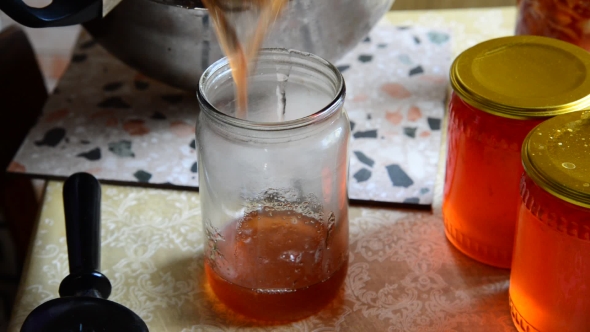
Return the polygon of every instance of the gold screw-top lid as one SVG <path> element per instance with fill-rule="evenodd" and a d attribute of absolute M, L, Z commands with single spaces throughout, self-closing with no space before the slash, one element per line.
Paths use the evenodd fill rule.
<path fill-rule="evenodd" d="M 492 114 L 508 118 L 523 119 L 548 117 L 590 108 L 590 53 L 574 45 L 555 39 L 536 36 L 514 36 L 494 39 L 479 44 L 467 50 L 458 56 L 451 68 L 450 78 L 453 89 L 463 100 L 474 107 Z"/>
<path fill-rule="evenodd" d="M 525 170 L 535 183 L 550 193 L 566 201 L 590 209 L 590 111 L 581 111 L 558 116 L 543 122 L 530 132 L 524 142 L 522 150 L 522 159 Z"/>

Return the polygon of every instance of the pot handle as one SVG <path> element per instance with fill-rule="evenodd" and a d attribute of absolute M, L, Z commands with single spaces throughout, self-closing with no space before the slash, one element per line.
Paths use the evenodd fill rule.
<path fill-rule="evenodd" d="M 66 180 L 63 187 L 63 199 L 69 267 L 70 273 L 60 284 L 59 291 L 60 297 L 71 296 L 89 296 L 107 299 L 111 291 L 111 285 L 107 277 L 100 273 L 101 231 L 101 218 L 100 214 L 101 202 L 101 189 L 99 181 L 89 173 L 76 173 Z"/>
<path fill-rule="evenodd" d="M 79 24 L 93 19 L 102 17 L 102 9 L 103 5 L 102 0 L 53 0 L 53 2 L 44 8 L 38 8 L 30 7 L 21 0 L 0 0 L 0 9 L 17 22 L 25 26 L 36 28 L 66 26 Z"/>

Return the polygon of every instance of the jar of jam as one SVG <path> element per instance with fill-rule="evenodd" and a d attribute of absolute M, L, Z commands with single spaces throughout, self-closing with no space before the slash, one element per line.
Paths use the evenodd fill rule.
<path fill-rule="evenodd" d="M 349 155 L 350 125 L 344 107 L 345 83 L 338 69 L 327 61 L 308 53 L 282 49 L 265 49 L 259 53 L 256 68 L 249 77 L 248 109 L 245 117 L 238 117 L 231 69 L 227 57 L 209 66 L 200 80 L 198 94 L 200 109 L 196 133 L 203 229 L 207 239 L 204 251 L 207 282 L 216 297 L 230 309 L 251 318 L 270 321 L 293 321 L 316 313 L 336 297 L 345 279 L 348 263 L 348 207 L 347 183 Z"/>
<path fill-rule="evenodd" d="M 516 35 L 533 35 L 550 37 L 566 41 L 586 49 L 590 51 L 590 0 L 521 0 L 517 2 L 518 8 L 518 12 L 516 28 Z"/>
<path fill-rule="evenodd" d="M 519 331 L 590 331 L 590 111 L 582 111 L 559 116 L 542 123 L 530 133 L 523 144 L 522 159 L 525 171 L 520 184 L 520 200 L 510 283 L 510 306 L 513 321 Z"/>
<path fill-rule="evenodd" d="M 447 168 L 444 187 L 443 210 L 446 235 L 452 244 L 465 254 L 483 263 L 510 269 L 519 195 L 518 185 L 522 171 L 520 151 L 524 137 L 539 123 L 553 116 L 590 107 L 590 53 L 568 43 L 554 39 L 534 36 L 516 36 L 490 40 L 470 48 L 457 58 L 451 68 L 451 83 L 454 90 L 449 107 Z"/>

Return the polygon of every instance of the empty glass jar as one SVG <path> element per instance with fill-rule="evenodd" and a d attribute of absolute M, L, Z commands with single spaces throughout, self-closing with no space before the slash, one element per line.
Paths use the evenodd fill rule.
<path fill-rule="evenodd" d="M 328 62 L 311 54 L 281 49 L 269 49 L 261 51 L 256 68 L 249 80 L 249 100 L 247 117 L 243 120 L 235 117 L 234 85 L 227 59 L 223 59 L 210 66 L 201 78 L 198 94 L 201 112 L 197 124 L 197 138 L 202 219 L 208 242 L 205 248 L 207 281 L 220 300 L 235 311 L 256 319 L 285 321 L 298 319 L 316 313 L 337 295 L 346 275 L 348 256 L 348 212 L 347 179 L 350 127 L 344 108 L 345 86 L 341 73 Z"/>

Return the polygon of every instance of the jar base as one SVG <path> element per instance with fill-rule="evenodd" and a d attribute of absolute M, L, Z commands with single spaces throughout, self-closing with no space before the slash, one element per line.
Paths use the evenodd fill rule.
<path fill-rule="evenodd" d="M 520 313 L 514 304 L 511 297 L 509 297 L 509 302 L 511 317 L 514 325 L 519 332 L 539 332 L 539 330 L 535 328 L 529 323 L 528 323 Z"/>
<path fill-rule="evenodd" d="M 507 269 L 510 269 L 511 265 L 511 256 L 506 253 L 502 253 L 501 249 L 485 245 L 482 244 L 466 235 L 453 226 L 451 222 L 444 216 L 445 233 L 446 237 L 453 246 L 467 256 L 481 263 L 495 267 Z"/>
<path fill-rule="evenodd" d="M 264 292 L 239 286 L 231 283 L 222 278 L 206 263 L 205 268 L 208 282 L 217 298 L 230 309 L 249 318 L 269 322 L 287 322 L 296 321 L 310 316 L 320 311 L 334 300 L 342 288 L 348 269 L 348 262 L 344 261 L 339 269 L 326 280 L 314 285 L 288 292 Z"/>

